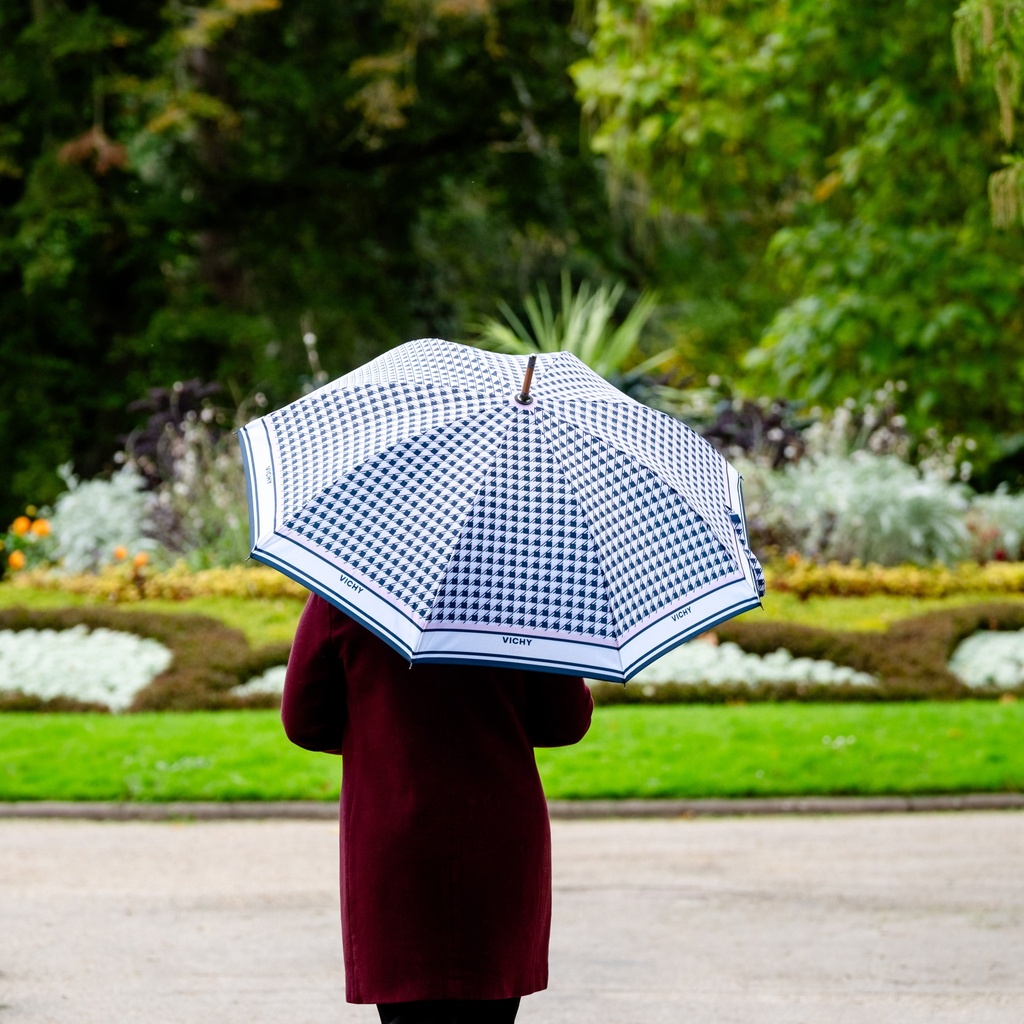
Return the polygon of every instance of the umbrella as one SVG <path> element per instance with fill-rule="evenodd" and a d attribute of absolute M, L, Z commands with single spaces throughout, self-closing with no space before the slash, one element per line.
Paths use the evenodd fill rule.
<path fill-rule="evenodd" d="M 628 398 L 567 351 L 529 357 L 488 352 L 434 338 L 403 344 L 304 397 L 245 426 L 240 432 L 249 496 L 252 557 L 280 570 L 364 624 L 412 662 L 470 663 L 569 673 L 622 682 L 685 640 L 761 603 L 764 576 L 747 542 L 738 474 L 715 449 L 681 422 Z"/>

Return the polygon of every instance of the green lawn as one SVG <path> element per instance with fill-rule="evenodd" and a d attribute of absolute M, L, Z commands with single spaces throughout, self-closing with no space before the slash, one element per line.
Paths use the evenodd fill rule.
<path fill-rule="evenodd" d="M 1024 703 L 959 702 L 955 703 L 624 707 L 598 709 L 590 735 L 577 747 L 537 751 L 548 797 L 575 799 L 611 797 L 688 797 L 821 794 L 900 794 L 1024 790 Z M 340 781 L 341 759 L 301 751 L 285 741 L 275 712 L 241 712 L 134 715 L 130 716 L 0 714 L 0 800 L 168 800 L 335 799 Z"/>

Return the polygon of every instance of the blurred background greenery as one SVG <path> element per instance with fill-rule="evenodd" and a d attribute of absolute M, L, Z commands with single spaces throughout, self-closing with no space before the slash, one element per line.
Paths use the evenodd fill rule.
<path fill-rule="evenodd" d="M 430 335 L 514 349 L 572 333 L 597 339 L 605 374 L 639 398 L 681 416 L 723 448 L 775 470 L 811 452 L 829 458 L 855 446 L 916 468 L 941 463 L 946 478 L 985 491 L 1024 483 L 1023 175 L 1015 143 L 1024 27 L 1012 0 L 252 0 L 97 0 L 0 0 L 0 451 L 0 522 L 54 501 L 130 464 L 150 493 L 169 484 L 148 511 L 163 545 L 182 553 L 210 546 L 196 501 L 219 501 L 207 480 L 231 478 L 221 442 L 238 421 L 280 405 L 403 340 Z M 208 562 L 245 557 L 237 535 Z M 816 534 L 802 552 L 813 557 L 828 548 Z M 967 541 L 953 529 L 949 561 Z M 61 555 L 90 564 L 86 549 Z"/>

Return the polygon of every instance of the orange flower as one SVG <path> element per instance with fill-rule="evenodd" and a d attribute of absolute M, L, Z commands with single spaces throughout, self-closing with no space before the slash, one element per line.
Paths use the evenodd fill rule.
<path fill-rule="evenodd" d="M 11 525 L 11 529 L 16 535 L 21 536 L 25 535 L 29 530 L 31 526 L 31 522 L 29 518 L 23 515 L 16 518 Z"/>
<path fill-rule="evenodd" d="M 149 560 L 148 553 L 141 551 L 136 553 L 133 559 L 133 563 L 136 568 L 141 568 L 148 564 Z"/>
<path fill-rule="evenodd" d="M 121 561 L 127 557 L 128 552 L 125 546 L 119 545 L 113 549 L 113 555 L 116 560 Z"/>
<path fill-rule="evenodd" d="M 36 536 L 42 538 L 48 536 L 51 532 L 51 526 L 49 521 L 44 518 L 38 518 L 31 525 L 31 532 Z"/>
<path fill-rule="evenodd" d="M 11 553 L 8 558 L 8 564 L 11 569 L 15 571 L 22 569 L 26 563 L 26 559 L 23 552 L 16 550 Z"/>

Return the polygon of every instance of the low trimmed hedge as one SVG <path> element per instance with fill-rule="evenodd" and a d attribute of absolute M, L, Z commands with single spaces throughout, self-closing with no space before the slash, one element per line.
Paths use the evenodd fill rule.
<path fill-rule="evenodd" d="M 836 563 L 820 564 L 797 558 L 765 566 L 770 592 L 791 593 L 803 599 L 815 596 L 863 597 L 877 594 L 909 597 L 938 598 L 961 593 L 1001 595 L 1024 594 L 1024 562 L 967 563 L 953 568 L 942 566 L 922 567 L 910 565 L 894 567 Z M 186 600 L 197 597 L 287 598 L 305 599 L 309 591 L 274 569 L 253 563 L 233 567 L 191 571 L 183 563 L 161 571 L 148 568 L 139 570 L 129 565 L 110 566 L 97 574 L 67 575 L 43 568 L 10 575 L 5 585 L 69 593 L 114 603 L 130 603 L 145 599 Z"/>
<path fill-rule="evenodd" d="M 769 591 L 792 593 L 805 600 L 813 596 L 859 597 L 877 595 L 930 598 L 938 598 L 961 593 L 994 594 L 1024 594 L 1024 562 L 965 563 L 952 568 L 941 565 L 926 567 L 910 565 L 890 567 L 832 562 L 821 564 L 797 558 L 765 567 Z"/>
<path fill-rule="evenodd" d="M 226 568 L 215 568 L 193 571 L 181 563 L 168 569 L 136 568 L 129 564 L 110 565 L 98 573 L 66 574 L 45 568 L 23 571 L 8 577 L 4 585 L 42 590 L 58 591 L 113 603 L 129 603 L 152 599 L 183 601 L 198 597 L 275 598 L 285 597 L 306 600 L 309 591 L 276 570 L 253 563 Z"/>
<path fill-rule="evenodd" d="M 948 662 L 958 643 L 979 630 L 1024 630 L 1024 604 L 987 603 L 934 612 L 897 623 L 884 632 L 836 631 L 789 623 L 736 620 L 714 630 L 720 642 L 733 642 L 749 653 L 766 655 L 783 647 L 794 656 L 828 661 L 876 676 L 878 687 L 795 683 L 748 687 L 740 680 L 730 686 L 630 683 L 625 686 L 598 681 L 591 685 L 597 704 L 720 703 L 734 701 L 803 701 L 814 702 L 990 698 L 1005 696 L 1005 689 L 968 687 L 949 671 Z M 283 643 L 252 650 L 242 633 L 206 616 L 87 607 L 50 610 L 0 609 L 0 629 L 67 629 L 80 624 L 90 628 L 104 627 L 158 640 L 173 653 L 171 665 L 138 693 L 129 711 L 178 711 L 276 706 L 279 699 L 270 693 L 240 697 L 231 689 L 287 661 L 290 644 Z M 64 697 L 48 700 L 0 690 L 0 710 L 96 710 L 98 706 Z M 1024 685 L 1013 692 L 1024 696 Z"/>

